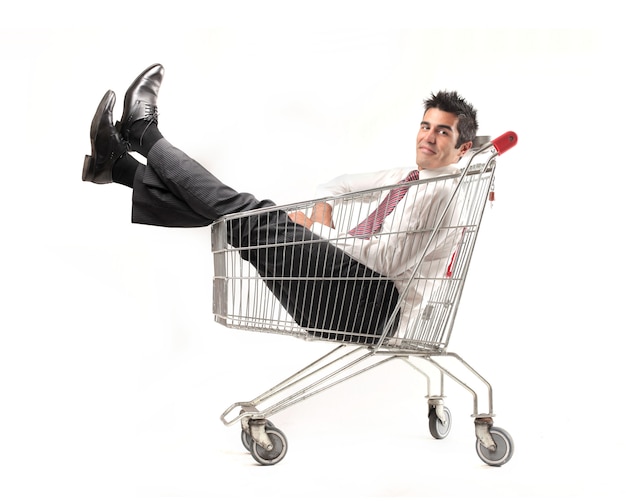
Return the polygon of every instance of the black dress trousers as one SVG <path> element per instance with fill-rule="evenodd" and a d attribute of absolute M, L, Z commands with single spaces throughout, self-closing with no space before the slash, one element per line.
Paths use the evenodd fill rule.
<path fill-rule="evenodd" d="M 370 344 L 376 342 L 393 312 L 398 300 L 398 293 L 393 282 L 355 260 L 347 254 L 302 226 L 293 222 L 283 210 L 265 210 L 228 221 L 227 232 L 228 243 L 240 251 L 241 256 L 253 265 L 268 287 L 295 321 L 313 335 L 333 340 Z M 134 223 L 173 227 L 194 227 L 207 226 L 225 215 L 275 206 L 271 200 L 260 200 L 248 193 L 240 193 L 225 185 L 197 162 L 162 138 L 149 152 L 146 166 L 139 169 L 134 180 L 132 218 Z"/>

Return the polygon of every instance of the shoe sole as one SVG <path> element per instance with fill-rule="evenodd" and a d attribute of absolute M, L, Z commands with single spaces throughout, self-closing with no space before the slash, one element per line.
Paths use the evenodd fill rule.
<path fill-rule="evenodd" d="M 84 161 L 82 175 L 82 181 L 93 182 L 95 178 L 95 158 L 92 156 L 95 149 L 95 142 L 98 129 L 100 125 L 103 113 L 109 108 L 113 108 L 116 100 L 115 94 L 112 90 L 108 90 L 104 95 L 100 102 L 92 120 L 90 131 L 90 135 L 92 151 L 92 155 L 86 155 Z"/>
<path fill-rule="evenodd" d="M 89 155 L 85 155 L 82 174 L 82 180 L 88 182 L 92 182 L 95 178 L 93 165 L 94 161 L 93 157 Z"/>

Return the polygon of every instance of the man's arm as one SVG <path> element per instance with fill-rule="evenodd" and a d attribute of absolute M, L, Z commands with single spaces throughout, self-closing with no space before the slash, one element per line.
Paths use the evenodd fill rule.
<path fill-rule="evenodd" d="M 367 190 L 379 187 L 392 185 L 405 178 L 409 171 L 409 168 L 394 168 L 374 172 L 355 174 L 346 174 L 339 176 L 328 182 L 318 186 L 316 193 L 316 198 L 324 198 L 338 196 L 351 192 Z M 294 212 L 289 215 L 293 221 L 310 229 L 314 223 L 320 223 L 326 226 L 334 229 L 335 226 L 332 220 L 332 205 L 325 202 L 319 202 L 314 205 L 310 218 L 302 212 Z M 367 201 L 367 195 L 362 198 L 363 202 Z M 374 192 L 371 196 L 375 196 Z"/>

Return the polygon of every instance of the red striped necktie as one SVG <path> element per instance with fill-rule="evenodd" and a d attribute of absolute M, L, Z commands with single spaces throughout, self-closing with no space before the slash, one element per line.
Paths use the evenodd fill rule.
<path fill-rule="evenodd" d="M 348 232 L 351 235 L 359 238 L 368 239 L 382 227 L 384 219 L 392 212 L 408 191 L 409 187 L 398 187 L 391 190 L 379 205 L 369 216 Z M 401 183 L 407 183 L 419 179 L 419 170 L 412 170 L 409 174 Z"/>

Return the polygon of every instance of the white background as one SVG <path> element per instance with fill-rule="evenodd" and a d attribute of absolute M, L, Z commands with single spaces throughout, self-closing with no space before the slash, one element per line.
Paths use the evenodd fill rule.
<path fill-rule="evenodd" d="M 26 2 L 4 8 L 0 21 L 2 222 L 0 334 L 0 498 L 5 499 L 217 499 L 234 497 L 317 498 L 615 498 L 623 494 L 624 417 L 622 342 L 624 123 L 623 31 L 617 11 L 604 1 L 580 9 L 575 2 L 385 2 Z M 238 427 L 224 427 L 218 417 L 231 402 L 252 398 L 331 347 L 282 336 L 225 330 L 211 320 L 212 259 L 208 229 L 181 230 L 145 227 L 130 224 L 130 190 L 119 185 L 99 186 L 81 182 L 82 157 L 89 152 L 89 125 L 99 100 L 108 88 L 117 92 L 116 118 L 121 117 L 124 92 L 138 73 L 157 61 L 167 70 L 159 97 L 160 127 L 166 137 L 234 187 L 283 204 L 312 197 L 315 185 L 339 174 L 414 164 L 414 142 L 425 96 L 440 89 L 456 89 L 479 109 L 480 133 L 495 136 L 512 129 L 519 134 L 519 145 L 500 159 L 494 207 L 487 211 L 451 345 L 494 385 L 496 424 L 514 436 L 516 453 L 503 468 L 487 468 L 475 454 L 470 394 L 451 384 L 447 391 L 455 425 L 448 439 L 435 442 L 428 433 L 424 382 L 401 363 L 376 370 L 271 418 L 289 439 L 289 453 L 279 465 L 260 468 L 241 447 Z"/>

